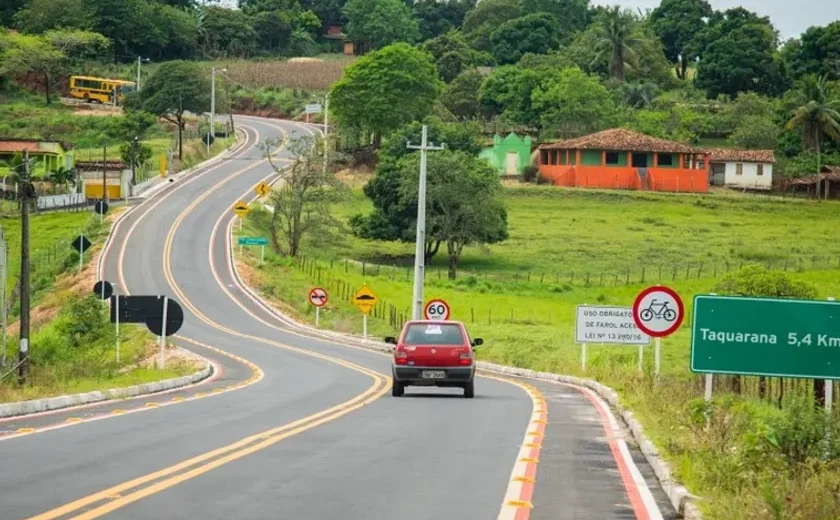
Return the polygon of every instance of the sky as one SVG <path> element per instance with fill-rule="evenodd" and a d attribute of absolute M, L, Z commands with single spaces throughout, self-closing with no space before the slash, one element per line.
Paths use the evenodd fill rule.
<path fill-rule="evenodd" d="M 809 27 L 814 25 L 823 26 L 840 19 L 840 0 L 708 0 L 713 9 L 722 11 L 734 7 L 740 6 L 764 16 L 768 16 L 773 24 L 779 32 L 782 41 L 797 37 Z M 593 5 L 619 5 L 631 8 L 653 9 L 659 5 L 660 0 L 590 0 Z"/>

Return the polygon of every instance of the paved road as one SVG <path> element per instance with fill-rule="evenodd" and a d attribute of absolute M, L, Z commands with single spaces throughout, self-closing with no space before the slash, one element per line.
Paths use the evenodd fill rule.
<path fill-rule="evenodd" d="M 178 343 L 214 360 L 220 369 L 216 380 L 187 391 L 0 423 L 0 518 L 95 518 L 168 519 L 387 518 L 414 519 L 449 518 L 492 519 L 497 517 L 571 519 L 660 518 L 644 511 L 645 482 L 635 483 L 612 444 L 619 432 L 606 434 L 601 414 L 585 395 L 567 387 L 481 377 L 476 383 L 476 399 L 462 399 L 460 390 L 409 390 L 405 399 L 390 398 L 389 357 L 371 351 L 305 335 L 247 297 L 232 273 L 228 229 L 234 220 L 230 208 L 239 199 L 251 199 L 254 185 L 274 174 L 254 145 L 273 135 L 295 136 L 312 132 L 301 125 L 240 117 L 248 136 L 245 147 L 217 165 L 172 184 L 164 192 L 134 209 L 120 222 L 102 267 L 119 292 L 169 295 L 184 306 L 185 320 Z M 637 453 L 630 453 L 652 490 L 647 508 L 655 511 L 658 502 L 666 519 L 674 516 Z M 95 420 L 4 439 L 3 431 L 65 423 L 69 417 Z M 533 509 L 501 506 L 511 498 L 531 499 Z M 142 409 L 136 413 L 113 414 L 114 409 Z"/>

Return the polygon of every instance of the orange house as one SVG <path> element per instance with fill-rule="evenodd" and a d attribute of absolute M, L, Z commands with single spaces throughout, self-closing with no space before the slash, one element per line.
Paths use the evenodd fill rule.
<path fill-rule="evenodd" d="M 708 152 L 684 144 L 661 139 L 624 129 L 612 129 L 574 139 L 539 146 L 539 169 L 541 176 L 558 186 L 594 188 L 706 193 L 709 188 L 709 161 Z"/>

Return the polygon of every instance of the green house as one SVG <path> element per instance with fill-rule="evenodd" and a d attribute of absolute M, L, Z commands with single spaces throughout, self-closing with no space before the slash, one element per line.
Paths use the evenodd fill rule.
<path fill-rule="evenodd" d="M 494 135 L 492 147 L 487 147 L 480 152 L 479 156 L 485 159 L 502 175 L 508 175 L 513 176 L 521 174 L 524 168 L 530 163 L 531 149 L 531 140 L 530 136 L 519 137 L 514 133 L 510 133 L 507 137 L 501 138 L 498 134 Z"/>
<path fill-rule="evenodd" d="M 0 137 L 0 170 L 4 174 L 8 174 L 8 165 L 16 154 L 23 154 L 28 151 L 30 158 L 34 158 L 33 175 L 38 176 L 52 172 L 61 167 L 72 168 L 74 164 L 72 152 L 68 150 L 69 146 L 60 142 Z"/>

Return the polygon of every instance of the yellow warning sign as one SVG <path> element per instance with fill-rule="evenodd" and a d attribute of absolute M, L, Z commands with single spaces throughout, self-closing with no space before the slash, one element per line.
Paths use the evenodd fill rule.
<path fill-rule="evenodd" d="M 379 298 L 364 284 L 353 296 L 353 302 L 355 306 L 364 313 L 367 314 L 374 308 Z"/>
<path fill-rule="evenodd" d="M 236 214 L 241 218 L 245 216 L 250 210 L 249 206 L 243 201 L 239 201 L 234 205 L 233 209 Z"/>
<path fill-rule="evenodd" d="M 261 197 L 264 197 L 270 193 L 271 189 L 269 185 L 263 182 L 262 182 L 256 186 L 255 190 L 257 194 Z"/>

